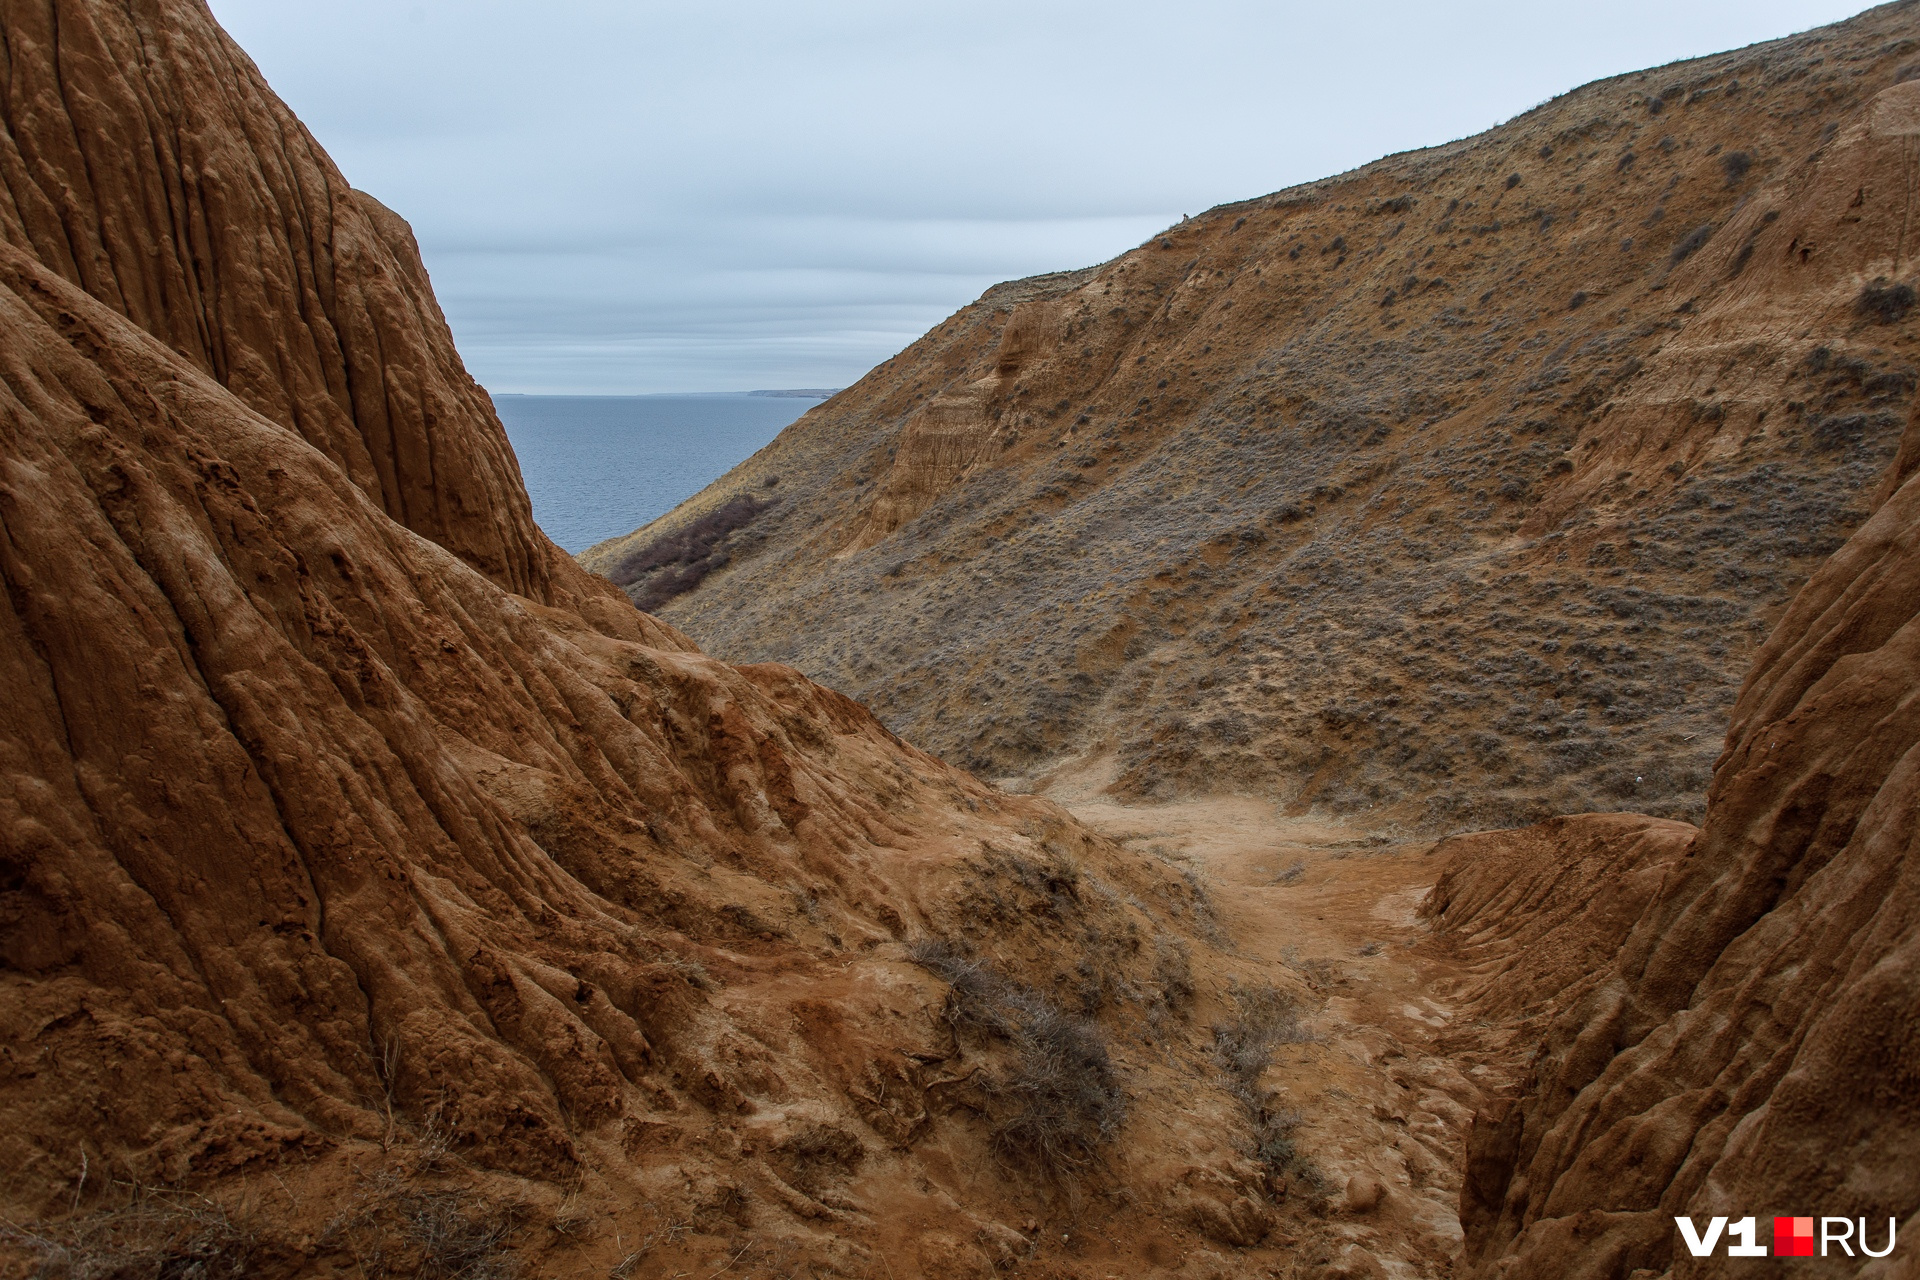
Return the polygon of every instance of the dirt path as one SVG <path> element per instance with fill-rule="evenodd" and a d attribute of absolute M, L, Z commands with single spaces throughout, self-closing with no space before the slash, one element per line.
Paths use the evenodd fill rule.
<path fill-rule="evenodd" d="M 1226 954 L 1203 978 L 1217 985 L 1306 985 L 1318 1003 L 1304 1022 L 1316 1040 L 1281 1047 L 1263 1082 L 1303 1116 L 1296 1145 L 1324 1174 L 1327 1198 L 1291 1196 L 1281 1239 L 1295 1276 L 1449 1276 L 1460 1239 L 1457 1205 L 1464 1136 L 1473 1111 L 1495 1080 L 1486 1066 L 1461 1067 L 1433 1050 L 1436 1034 L 1455 1029 L 1456 1010 L 1437 994 L 1460 975 L 1421 945 L 1429 936 L 1416 908 L 1438 873 L 1428 841 L 1406 842 L 1326 820 L 1287 818 L 1265 802 L 1245 798 L 1130 808 L 1099 796 L 1093 787 L 1055 784 L 1048 793 L 1098 831 L 1191 870 L 1210 892 Z"/>

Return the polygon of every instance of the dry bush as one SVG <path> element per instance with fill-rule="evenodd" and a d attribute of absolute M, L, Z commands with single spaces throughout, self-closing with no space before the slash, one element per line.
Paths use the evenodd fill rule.
<path fill-rule="evenodd" d="M 1154 979 L 1159 986 L 1161 998 L 1168 1007 L 1177 1009 L 1190 1002 L 1194 994 L 1190 949 L 1182 939 L 1168 935 L 1156 935 Z"/>
<path fill-rule="evenodd" d="M 746 493 L 733 497 L 679 529 L 629 554 L 607 575 L 619 586 L 630 588 L 647 579 L 634 596 L 636 606 L 652 611 L 699 585 L 710 574 L 730 562 L 722 544 L 773 505 Z"/>
<path fill-rule="evenodd" d="M 1891 282 L 1882 276 L 1864 287 L 1857 301 L 1857 308 L 1861 315 L 1883 325 L 1893 323 L 1903 318 L 1915 306 L 1917 298 L 1915 289 L 1909 284 Z"/>
<path fill-rule="evenodd" d="M 952 991 L 948 1014 L 954 1025 L 1011 1043 L 1016 1055 L 1011 1068 L 989 1083 L 986 1090 L 1001 1104 L 992 1134 L 995 1150 L 1004 1158 L 1054 1177 L 1087 1165 L 1099 1147 L 1114 1137 L 1125 1118 L 1125 1102 L 1098 1023 L 1059 1011 L 1038 992 L 999 973 L 944 941 L 933 939 L 913 943 L 909 957 L 948 983 Z"/>
<path fill-rule="evenodd" d="M 255 1229 L 215 1202 L 191 1195 L 139 1188 L 128 1203 L 32 1230 L 0 1223 L 0 1242 L 35 1259 L 34 1280 L 234 1280 L 257 1272 L 263 1248 Z"/>
<path fill-rule="evenodd" d="M 517 1203 L 495 1203 L 466 1188 L 455 1186 L 421 1186 L 419 1174 L 387 1170 L 367 1180 L 359 1194 L 329 1223 L 321 1237 L 322 1244 L 342 1248 L 353 1254 L 369 1280 L 392 1276 L 418 1277 L 422 1280 L 510 1280 L 519 1274 L 519 1265 L 508 1244 L 525 1221 L 526 1207 Z"/>
<path fill-rule="evenodd" d="M 1669 266 L 1676 266 L 1704 246 L 1713 233 L 1714 227 L 1710 224 L 1701 224 L 1674 243 L 1669 256 Z"/>
<path fill-rule="evenodd" d="M 1252 1096 L 1258 1092 L 1260 1077 L 1271 1063 L 1274 1049 L 1283 1044 L 1310 1042 L 1314 1037 L 1300 1025 L 1296 1002 L 1291 995 L 1269 986 L 1244 987 L 1234 983 L 1229 992 L 1236 1008 L 1233 1019 L 1214 1026 L 1216 1062 L 1226 1071 L 1236 1096 Z"/>
<path fill-rule="evenodd" d="M 1279 1107 L 1277 1095 L 1260 1084 L 1277 1047 L 1286 1044 L 1311 1042 L 1315 1037 L 1300 1025 L 1295 998 L 1270 986 L 1244 987 L 1234 983 L 1229 993 L 1234 1005 L 1234 1017 L 1214 1027 L 1216 1064 L 1222 1069 L 1228 1091 L 1240 1102 L 1250 1122 L 1253 1155 L 1274 1174 L 1299 1178 L 1317 1190 L 1323 1189 L 1324 1179 L 1312 1162 L 1298 1151 L 1292 1135 L 1305 1118 L 1298 1111 Z"/>

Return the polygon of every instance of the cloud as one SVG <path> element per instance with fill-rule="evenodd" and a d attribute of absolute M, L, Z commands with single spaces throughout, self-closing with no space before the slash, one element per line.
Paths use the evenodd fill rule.
<path fill-rule="evenodd" d="M 1389 0 L 1342 5 L 1206 0 L 1181 4 L 902 0 L 641 2 L 618 0 L 332 0 L 326 5 L 214 0 L 213 8 L 350 177 L 412 221 L 462 350 L 477 377 L 495 391 L 631 392 L 847 384 L 997 280 L 1103 261 L 1184 214 L 1343 170 L 1388 153 L 1469 135 L 1586 80 L 1787 33 L 1844 16 L 1852 6 L 1816 0 L 1625 0 L 1603 7 L 1500 0 L 1448 5 Z"/>

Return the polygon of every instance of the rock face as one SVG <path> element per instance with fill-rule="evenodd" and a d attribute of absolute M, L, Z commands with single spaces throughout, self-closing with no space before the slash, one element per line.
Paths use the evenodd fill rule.
<path fill-rule="evenodd" d="M 1446 868 L 1422 905 L 1422 914 L 1437 923 L 1447 944 L 1469 958 L 1478 978 L 1469 995 L 1477 1013 L 1528 1034 L 1538 1034 L 1542 1024 L 1586 994 L 1615 959 L 1621 943 L 1645 913 L 1674 862 L 1685 855 L 1699 829 L 1687 824 L 1632 814 L 1589 814 L 1555 819 L 1534 827 L 1454 837 L 1441 843 L 1429 854 Z"/>
<path fill-rule="evenodd" d="M 1684 1276 L 1744 1274 L 1734 1258 L 1696 1259 L 1680 1246 L 1673 1216 L 1812 1214 L 1866 1218 L 1878 1249 L 1889 1217 L 1919 1231 L 1920 1053 L 1911 1014 L 1920 1001 L 1920 465 L 1920 427 L 1911 426 L 1877 512 L 1804 587 L 1763 647 L 1741 693 L 1698 834 L 1637 819 L 1596 817 L 1451 842 L 1451 865 L 1429 905 L 1436 922 L 1489 969 L 1480 1003 L 1492 1017 L 1511 1017 L 1516 1004 L 1551 996 L 1559 1006 L 1534 1011 L 1541 1040 L 1531 1079 L 1517 1097 L 1476 1117 L 1462 1204 L 1470 1274 L 1509 1277 L 1624 1277 L 1639 1267 Z M 1881 97 L 1867 123 L 1906 119 L 1920 86 L 1902 86 Z M 1804 1262 L 1809 1274 L 1890 1274 L 1834 1251 L 1825 1262 Z"/>
<path fill-rule="evenodd" d="M 391 518 L 446 547 L 504 587 L 543 600 L 552 589 L 550 552 L 533 523 L 517 467 L 487 398 L 456 357 L 407 224 L 368 195 L 354 190 L 202 6 L 129 1 L 104 5 L 8 0 L 0 9 L 5 28 L 5 136 L 0 138 L 0 236 L 47 269 L 126 317 L 264 417 L 299 432 Z"/>
<path fill-rule="evenodd" d="M 1036 775 L 1085 755 L 1107 764 L 1121 796 L 1243 789 L 1440 828 L 1507 826 L 1551 813 L 1628 807 L 1694 822 L 1742 671 L 1795 588 L 1857 525 L 1898 440 L 1916 377 L 1904 142 L 1862 143 L 1865 105 L 1914 60 L 1920 20 L 1905 2 L 1803 36 L 1585 86 L 1478 137 L 1200 215 L 1099 268 L 999 286 L 823 407 L 681 511 L 583 558 L 639 594 L 665 573 L 646 550 L 743 494 L 776 501 L 723 541 L 731 562 L 662 612 L 728 658 L 784 661 L 867 702 L 910 740 L 991 775 Z"/>
<path fill-rule="evenodd" d="M 47 1217 L 152 1226 L 154 1210 L 113 1218 L 128 1186 L 207 1185 L 270 1168 L 306 1222 L 277 1259 L 247 1254 L 233 1274 L 275 1274 L 347 1250 L 385 1212 L 416 1264 L 478 1274 L 420 1254 L 422 1223 L 546 1222 L 561 1241 L 588 1203 L 629 1235 L 591 1233 L 592 1269 L 701 1256 L 749 1220 L 795 1264 L 850 1266 L 940 1220 L 966 1261 L 1004 1254 L 1034 1144 L 1083 1160 L 1123 1112 L 1099 1027 L 1178 1013 L 1193 992 L 1167 958 L 1198 910 L 1196 891 L 1164 865 L 1092 836 L 1048 803 L 1004 796 L 898 741 L 858 705 L 781 667 L 714 662 L 556 551 L 535 528 L 499 423 L 456 355 L 403 222 L 346 184 L 196 0 L 21 1 L 0 7 L 6 61 L 0 219 L 0 1039 L 0 1272 L 52 1244 L 11 1224 Z M 1081 1109 L 1013 1114 L 995 1064 L 1045 1054 L 1027 1032 L 1040 1022 L 1073 1051 Z M 948 983 L 908 957 L 907 940 L 943 939 L 950 972 L 1010 1001 L 999 1041 L 955 1030 Z M 204 1232 L 153 1266 L 214 1275 Z M 448 1218 L 486 1176 L 518 1198 Z M 379 1251 L 355 1255 L 367 1275 L 401 1266 Z M 885 1198 L 863 1201 L 855 1175 L 877 1179 Z"/>

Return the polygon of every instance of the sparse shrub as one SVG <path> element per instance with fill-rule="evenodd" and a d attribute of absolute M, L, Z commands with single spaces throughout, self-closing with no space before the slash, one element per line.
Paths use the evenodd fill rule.
<path fill-rule="evenodd" d="M 1708 242 L 1714 230 L 1712 224 L 1701 224 L 1677 241 L 1672 248 L 1669 258 L 1669 267 L 1676 266 L 1694 254 Z"/>
<path fill-rule="evenodd" d="M 1097 1023 L 1060 1012 L 1039 993 L 1000 974 L 940 939 L 912 943 L 909 957 L 948 983 L 953 992 L 948 1015 L 957 1027 L 966 1026 L 1011 1043 L 1017 1056 L 1011 1069 L 986 1085 L 989 1095 L 1005 1102 L 993 1130 L 994 1147 L 1003 1157 L 1055 1176 L 1086 1165 L 1098 1146 L 1114 1137 L 1125 1118 L 1126 1105 Z"/>
<path fill-rule="evenodd" d="M 1155 956 L 1154 979 L 1160 986 L 1163 1000 L 1169 1007 L 1178 1008 L 1191 1001 L 1194 994 L 1189 948 L 1180 938 L 1157 934 L 1155 938 Z"/>
<path fill-rule="evenodd" d="M 1180 868 L 1180 874 L 1190 890 L 1195 927 L 1208 942 L 1223 949 L 1230 946 L 1231 941 L 1220 925 L 1211 894 L 1200 871 L 1192 865 Z"/>
<path fill-rule="evenodd" d="M 1274 1173 L 1296 1175 L 1316 1194 L 1325 1194 L 1326 1178 L 1316 1166 L 1299 1151 L 1293 1137 L 1294 1132 L 1305 1120 L 1304 1114 L 1296 1109 L 1284 1109 L 1267 1112 L 1258 1119 L 1254 1137 L 1254 1156 Z"/>
<path fill-rule="evenodd" d="M 1731 188 L 1739 184 L 1751 169 L 1755 158 L 1747 151 L 1734 151 L 1723 155 L 1720 160 L 1721 167 L 1725 176 L 1725 187 Z"/>
<path fill-rule="evenodd" d="M 235 1280 L 256 1273 L 262 1248 L 256 1233 L 218 1204 L 200 1197 L 137 1188 L 131 1201 L 31 1231 L 0 1221 L 0 1242 L 39 1258 L 35 1276 L 44 1280 Z"/>
<path fill-rule="evenodd" d="M 1214 1026 L 1216 1060 L 1227 1073 L 1236 1096 L 1253 1094 L 1263 1073 L 1271 1063 L 1274 1049 L 1282 1044 L 1301 1043 L 1313 1039 L 1299 1024 L 1296 1004 L 1292 996 L 1269 986 L 1242 987 L 1236 984 L 1229 991 L 1235 1006 L 1234 1019 Z"/>
<path fill-rule="evenodd" d="M 461 1186 L 420 1186 L 420 1169 L 404 1174 L 390 1168 L 371 1178 L 322 1232 L 321 1244 L 346 1249 L 354 1254 L 362 1272 L 373 1279 L 403 1275 L 432 1280 L 510 1280 L 521 1272 L 509 1241 L 525 1222 L 526 1206 L 516 1203 L 496 1204 Z"/>
<path fill-rule="evenodd" d="M 1866 429 L 1874 424 L 1874 420 L 1863 413 L 1835 413 L 1816 420 L 1812 426 L 1812 447 L 1823 453 L 1831 453 L 1855 443 L 1866 436 Z"/>
<path fill-rule="evenodd" d="M 1881 372 L 1869 377 L 1862 384 L 1862 391 L 1875 398 L 1895 397 L 1911 393 L 1916 385 L 1916 372 L 1908 367 Z"/>
<path fill-rule="evenodd" d="M 1224 1073 L 1227 1090 L 1240 1102 L 1251 1123 L 1254 1155 L 1276 1175 L 1294 1174 L 1317 1186 L 1321 1180 L 1317 1170 L 1299 1154 L 1291 1136 L 1303 1119 L 1299 1112 L 1279 1108 L 1276 1095 L 1262 1088 L 1260 1082 L 1278 1045 L 1309 1042 L 1314 1038 L 1300 1026 L 1293 997 L 1270 986 L 1242 987 L 1235 983 L 1229 991 L 1236 1010 L 1231 1021 L 1214 1026 L 1215 1060 Z"/>
<path fill-rule="evenodd" d="M 1881 276 L 1865 286 L 1857 299 L 1856 308 L 1861 315 L 1879 324 L 1891 324 L 1903 319 L 1913 308 L 1918 299 L 1914 287 L 1904 282 L 1894 283 Z"/>
<path fill-rule="evenodd" d="M 1013 1101 L 1013 1112 L 995 1131 L 995 1144 L 1004 1155 L 1029 1162 L 1051 1173 L 1082 1164 L 1098 1144 L 1112 1139 L 1125 1117 L 1125 1101 L 1114 1075 L 1103 1037 L 1097 1024 L 1067 1015 L 1033 996 L 1013 1037 L 1020 1055 L 1014 1073 L 1000 1083 L 999 1091 Z"/>
<path fill-rule="evenodd" d="M 417 1275 L 425 1280 L 504 1280 L 519 1273 L 518 1261 L 506 1250 L 506 1242 L 516 1226 L 513 1215 L 496 1215 L 488 1206 L 477 1204 L 472 1194 L 457 1190 L 432 1190 L 410 1194 L 397 1204 L 403 1236 L 419 1249 L 421 1260 Z"/>
<path fill-rule="evenodd" d="M 1520 185 L 1523 179 L 1521 174 L 1516 172 L 1509 175 L 1505 181 L 1505 189 L 1511 190 Z"/>

